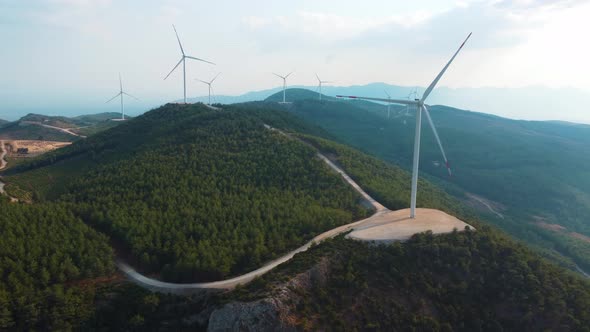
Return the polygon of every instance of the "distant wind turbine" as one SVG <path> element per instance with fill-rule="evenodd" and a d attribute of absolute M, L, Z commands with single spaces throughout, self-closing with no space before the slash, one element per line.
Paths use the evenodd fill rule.
<path fill-rule="evenodd" d="M 321 102 L 322 94 L 322 84 L 327 83 L 333 83 L 329 81 L 322 81 L 316 72 L 316 77 L 318 81 L 319 95 L 319 99 Z"/>
<path fill-rule="evenodd" d="M 275 73 L 272 73 L 276 76 L 282 79 L 283 81 L 283 100 L 282 102 L 283 104 L 286 103 L 285 99 L 286 83 L 286 79 L 294 72 L 290 72 L 290 73 L 284 76 L 279 75 Z"/>
<path fill-rule="evenodd" d="M 109 103 L 110 102 L 116 98 L 120 96 L 121 112 L 121 120 L 125 120 L 124 106 L 123 103 L 123 95 L 126 95 L 135 99 L 139 101 L 139 99 L 123 91 L 122 84 L 121 74 L 119 72 L 120 89 L 119 93 L 105 103 Z"/>
<path fill-rule="evenodd" d="M 207 85 L 208 85 L 208 105 L 211 105 L 211 98 L 212 84 L 220 74 L 219 72 L 214 78 L 210 81 L 209 82 L 198 79 L 195 80 L 197 80 Z"/>
<path fill-rule="evenodd" d="M 180 48 L 182 55 L 181 59 L 180 60 L 168 74 L 168 75 L 163 79 L 166 80 L 182 62 L 183 66 L 183 83 L 184 91 L 183 89 L 184 95 L 184 103 L 186 103 L 186 63 L 185 63 L 187 58 L 204 62 L 215 65 L 214 63 L 198 58 L 186 55 L 184 51 L 180 40 L 178 34 L 174 25 L 173 24 L 173 28 L 175 32 Z"/>
<path fill-rule="evenodd" d="M 391 103 L 387 103 L 387 117 L 389 120 L 390 116 L 390 109 Z M 384 92 L 388 98 L 389 99 L 391 99 L 391 97 L 385 89 Z"/>
<path fill-rule="evenodd" d="M 350 96 L 336 96 L 338 97 L 345 98 L 371 100 L 404 105 L 415 107 L 416 111 L 416 121 L 414 147 L 411 192 L 411 207 L 410 218 L 415 218 L 418 174 L 420 142 L 421 122 L 421 115 L 424 113 L 434 134 L 435 138 L 443 156 L 449 175 L 452 175 L 450 167 L 439 137 L 426 106 L 425 101 L 454 59 L 470 37 L 472 33 L 470 33 L 446 65 L 424 92 L 421 99 L 407 100 L 395 99 L 387 98 L 389 99 Z"/>

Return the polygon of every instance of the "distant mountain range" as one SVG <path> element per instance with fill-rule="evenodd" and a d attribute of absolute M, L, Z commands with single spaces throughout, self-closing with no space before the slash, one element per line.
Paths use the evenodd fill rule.
<path fill-rule="evenodd" d="M 526 87 L 520 88 L 460 88 L 456 89 L 444 87 L 434 89 L 427 102 L 432 105 L 446 105 L 461 109 L 470 110 L 497 115 L 514 119 L 539 120 L 558 120 L 581 123 L 590 123 L 590 115 L 579 106 L 590 104 L 590 92 L 571 88 Z M 386 98 L 385 90 L 394 98 L 405 99 L 416 90 L 419 97 L 426 88 L 420 87 L 399 86 L 383 83 L 371 83 L 366 85 L 344 86 L 322 86 L 322 93 L 329 96 L 344 95 L 354 95 Z M 275 93 L 281 91 L 281 87 L 266 90 L 254 91 L 236 96 L 223 95 L 215 96 L 215 102 L 226 104 L 259 100 L 263 100 Z M 189 98 L 189 102 L 207 102 L 207 96 L 193 98 Z M 288 88 L 301 88 L 316 91 L 317 86 L 305 86 L 295 85 Z"/>

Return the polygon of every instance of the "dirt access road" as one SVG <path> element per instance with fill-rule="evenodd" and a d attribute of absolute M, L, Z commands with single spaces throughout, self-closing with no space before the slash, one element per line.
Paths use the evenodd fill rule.
<path fill-rule="evenodd" d="M 84 128 L 83 127 L 75 128 L 62 128 L 44 124 L 39 122 L 29 121 L 22 121 L 22 123 L 36 125 L 56 130 L 75 136 L 82 138 L 86 138 L 86 136 L 80 135 L 72 131 L 74 129 Z"/>
<path fill-rule="evenodd" d="M 332 169 L 341 175 L 345 181 L 351 185 L 375 210 L 374 214 L 368 218 L 335 228 L 318 235 L 304 245 L 276 259 L 269 262 L 260 268 L 240 276 L 220 281 L 201 283 L 173 283 L 165 282 L 144 276 L 122 261 L 116 263 L 120 270 L 133 282 L 140 286 L 153 291 L 185 295 L 209 289 L 232 289 L 241 284 L 245 284 L 268 272 L 279 265 L 288 261 L 296 254 L 307 250 L 314 243 L 318 243 L 326 239 L 331 238 L 348 231 L 353 230 L 349 235 L 358 234 L 352 238 L 363 241 L 380 242 L 408 239 L 413 234 L 430 230 L 438 234 L 451 232 L 455 229 L 462 230 L 467 226 L 473 228 L 461 221 L 438 210 L 424 209 L 417 209 L 417 219 L 423 220 L 412 224 L 413 219 L 409 219 L 409 209 L 394 211 L 389 210 L 369 195 L 347 174 L 325 156 L 318 152 L 318 157 L 322 160 Z M 384 238 L 380 233 L 383 228 L 387 230 L 387 234 L 391 239 Z M 265 125 L 266 128 L 271 129 L 289 137 L 290 136 L 278 130 Z M 425 217 L 419 218 L 422 214 Z"/>

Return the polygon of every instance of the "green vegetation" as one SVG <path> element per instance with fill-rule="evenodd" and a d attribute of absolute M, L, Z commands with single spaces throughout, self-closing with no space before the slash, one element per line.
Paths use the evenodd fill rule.
<path fill-rule="evenodd" d="M 48 329 L 61 330 L 68 329 L 77 324 L 79 320 L 89 317 L 93 310 L 93 289 L 77 287 L 77 281 L 110 274 L 114 271 L 113 254 L 105 236 L 99 234 L 85 224 L 62 205 L 32 205 L 10 204 L 5 197 L 0 197 L 0 233 L 2 237 L 0 244 L 0 329 L 15 330 Z"/>
<path fill-rule="evenodd" d="M 281 296 L 283 282 L 329 258 L 325 274 L 314 277 L 315 282 L 308 286 L 291 287 L 289 299 L 285 302 L 290 313 L 289 321 L 302 330 L 406 330 L 429 331 L 534 331 L 544 330 L 559 331 L 589 331 L 590 321 L 590 286 L 588 282 L 548 263 L 529 250 L 484 226 L 475 232 L 470 231 L 434 236 L 430 233 L 416 235 L 408 242 L 385 246 L 372 246 L 340 237 L 323 243 L 297 256 L 291 261 L 252 284 L 229 295 L 229 300 L 251 301 L 260 298 Z"/>
<path fill-rule="evenodd" d="M 400 168 L 327 139 L 332 135 L 289 114 L 302 106 L 297 102 L 283 112 L 273 103 L 252 103 L 228 106 L 217 112 L 201 105 L 167 105 L 69 146 L 10 168 L 4 173 L 8 190 L 12 187 L 28 192 L 35 204 L 10 204 L 1 198 L 0 285 L 0 330 L 50 329 L 55 330 L 175 330 L 204 328 L 210 311 L 228 301 L 257 299 L 277 295 L 281 283 L 317 264 L 321 259 L 329 259 L 329 269 L 321 276 L 324 281 L 310 288 L 291 289 L 290 313 L 297 328 L 309 330 L 379 330 L 392 329 L 458 331 L 491 330 L 589 330 L 590 285 L 586 281 L 547 262 L 524 247 L 479 222 L 458 201 L 422 178 L 418 206 L 440 208 L 476 226 L 477 231 L 435 236 L 429 233 L 414 236 L 409 242 L 387 246 L 372 246 L 339 238 L 317 245 L 247 286 L 209 300 L 156 295 L 131 285 L 99 281 L 113 272 L 113 253 L 103 232 L 132 263 L 144 271 L 159 273 L 163 279 L 178 281 L 211 280 L 245 272 L 303 243 L 317 233 L 368 215 L 355 192 L 315 156 L 315 148 L 264 127 L 264 123 L 305 140 L 342 166 L 364 189 L 392 210 L 408 206 L 410 175 Z M 537 243 L 552 242 L 553 231 L 543 229 L 534 233 Z M 360 122 L 354 128 L 371 128 L 361 119 L 372 114 L 368 109 L 352 116 Z M 497 220 L 502 227 L 522 230 L 513 219 Z M 303 102 L 339 110 L 338 102 Z M 550 257 L 562 248 L 554 248 L 544 254 Z M 343 134 L 326 127 L 335 136 Z M 577 255 L 584 256 L 583 246 Z"/>
<path fill-rule="evenodd" d="M 106 130 L 115 127 L 119 125 L 120 123 L 119 121 L 105 120 L 106 121 L 96 123 L 96 124 L 89 126 L 81 127 L 72 131 L 80 135 L 85 136 L 90 136 Z"/>
<path fill-rule="evenodd" d="M 395 165 L 389 164 L 344 145 L 328 140 L 308 135 L 300 135 L 301 138 L 316 147 L 345 170 L 361 187 L 374 198 L 388 208 L 392 210 L 404 209 L 410 205 L 411 177 L 408 172 Z M 451 213 L 465 215 L 460 206 L 459 202 L 423 179 L 420 179 L 417 206 L 439 209 Z"/>
<path fill-rule="evenodd" d="M 590 270 L 590 242 L 569 235 L 572 231 L 590 237 L 590 225 L 587 218 L 590 213 L 590 179 L 585 172 L 586 165 L 590 163 L 590 127 L 550 122 L 519 121 L 439 106 L 431 106 L 430 112 L 442 139 L 455 176 L 449 178 L 431 131 L 427 124 L 423 124 L 421 154 L 421 174 L 461 200 L 468 201 L 467 192 L 477 194 L 500 204 L 504 218 L 495 217 L 482 206 L 482 215 L 515 236 L 545 250 L 551 257 L 568 256 L 585 269 Z M 392 106 L 391 116 L 388 120 L 385 106 L 374 104 L 368 107 L 366 102 L 319 101 L 312 99 L 308 91 L 307 99 L 297 100 L 289 106 L 289 111 L 307 121 L 323 128 L 339 141 L 408 169 L 411 165 L 415 120 L 413 111 L 407 112 L 404 107 Z M 565 232 L 548 231 L 539 226 L 538 220 L 567 227 Z"/>
<path fill-rule="evenodd" d="M 262 263 L 304 243 L 321 232 L 366 216 L 368 212 L 359 203 L 359 195 L 317 157 L 313 148 L 265 128 L 266 122 L 280 128 L 294 118 L 282 112 L 227 107 L 224 111 L 215 111 L 200 105 L 188 106 L 168 105 L 104 133 L 94 136 L 19 167 L 7 179 L 8 183 L 37 183 L 39 197 L 64 202 L 85 221 L 112 236 L 131 252 L 136 265 L 146 271 L 160 272 L 163 279 L 179 281 L 215 280 L 259 267 Z M 47 180 L 57 178 L 61 184 L 66 176 L 72 179 L 60 187 Z M 292 124 L 295 128 L 301 124 L 295 119 Z M 82 160 L 91 166 L 80 167 Z M 32 169 L 20 174 L 18 169 Z"/>

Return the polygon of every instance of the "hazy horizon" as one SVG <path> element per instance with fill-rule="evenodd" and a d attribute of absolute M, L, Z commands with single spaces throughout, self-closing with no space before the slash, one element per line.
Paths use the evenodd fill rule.
<path fill-rule="evenodd" d="M 289 79 L 288 85 L 315 87 L 315 72 L 322 78 L 343 87 L 381 82 L 401 86 L 428 86 L 469 32 L 473 35 L 439 84 L 429 103 L 438 103 L 435 92 L 444 89 L 498 89 L 504 91 L 534 87 L 543 92 L 575 90 L 575 99 L 569 100 L 560 94 L 543 110 L 533 95 L 523 97 L 518 104 L 503 104 L 501 94 L 488 101 L 476 100 L 471 95 L 453 96 L 448 106 L 518 119 L 545 120 L 551 119 L 590 123 L 590 114 L 578 106 L 590 98 L 589 66 L 590 48 L 572 33 L 589 24 L 585 19 L 590 13 L 590 2 L 577 0 L 535 1 L 423 1 L 408 3 L 396 3 L 378 0 L 360 7 L 354 2 L 337 1 L 282 3 L 267 1 L 251 1 L 246 4 L 222 1 L 205 4 L 174 0 L 159 3 L 130 1 L 124 3 L 107 0 L 41 0 L 26 4 L 0 0 L 0 33 L 7 46 L 0 55 L 0 61 L 4 66 L 0 86 L 0 118 L 12 120 L 26 113 L 83 114 L 118 110 L 118 103 L 103 104 L 118 91 L 118 73 L 122 75 L 125 90 L 141 99 L 140 103 L 130 101 L 125 108 L 136 114 L 182 97 L 182 70 L 178 70 L 166 80 L 162 79 L 180 59 L 180 51 L 172 27 L 175 23 L 187 54 L 215 62 L 217 66 L 195 61 L 187 61 L 187 97 L 206 96 L 207 87 L 194 79 L 209 79 L 222 72 L 214 87 L 215 94 L 233 96 L 278 86 L 281 82 L 270 73 L 296 71 Z"/>

